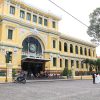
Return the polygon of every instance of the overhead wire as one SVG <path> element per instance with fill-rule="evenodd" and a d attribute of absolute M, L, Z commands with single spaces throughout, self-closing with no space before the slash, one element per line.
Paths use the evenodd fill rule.
<path fill-rule="evenodd" d="M 90 27 L 83 22 L 74 16 L 70 13 L 68 12 L 64 9 L 51 0 L 47 0 L 50 2 L 61 10 L 66 13 L 73 18 L 86 27 L 88 28 Z M 97 46 L 98 44 L 98 40 L 97 43 L 94 41 Z M 91 32 L 96 32 L 92 30 L 91 30 Z M 93 43 L 92 39 L 91 40 Z"/>
<path fill-rule="evenodd" d="M 63 11 L 76 20 L 85 26 L 88 27 L 86 24 L 74 16 L 61 7 L 51 0 L 47 0 L 50 2 Z"/>

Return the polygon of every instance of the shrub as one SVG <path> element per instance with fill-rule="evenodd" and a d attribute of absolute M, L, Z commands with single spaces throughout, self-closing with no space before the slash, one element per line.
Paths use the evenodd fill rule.
<path fill-rule="evenodd" d="M 14 68 L 12 71 L 12 77 L 15 77 L 16 75 L 16 70 Z"/>
<path fill-rule="evenodd" d="M 62 73 L 63 76 L 72 76 L 72 71 L 67 69 L 68 68 L 64 68 L 63 72 Z"/>

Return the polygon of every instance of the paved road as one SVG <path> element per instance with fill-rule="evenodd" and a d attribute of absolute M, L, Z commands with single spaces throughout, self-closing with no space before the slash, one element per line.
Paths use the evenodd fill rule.
<path fill-rule="evenodd" d="M 17 84 L 13 83 L 7 84 L 0 84 L 0 100 L 100 100 L 100 84 L 92 84 L 92 80 L 69 80 L 65 81 L 34 81 L 24 84 Z"/>

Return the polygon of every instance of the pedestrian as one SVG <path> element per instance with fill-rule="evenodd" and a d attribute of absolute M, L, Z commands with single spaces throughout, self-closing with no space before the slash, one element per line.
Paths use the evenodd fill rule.
<path fill-rule="evenodd" d="M 100 76 L 97 72 L 95 78 L 95 83 L 100 83 Z"/>
<path fill-rule="evenodd" d="M 95 84 L 95 74 L 93 72 L 92 76 L 93 80 L 93 84 Z"/>

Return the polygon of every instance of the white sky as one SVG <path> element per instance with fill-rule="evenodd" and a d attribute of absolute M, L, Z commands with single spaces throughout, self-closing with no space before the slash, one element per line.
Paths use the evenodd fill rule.
<path fill-rule="evenodd" d="M 90 41 L 90 37 L 88 36 L 86 32 L 87 32 L 87 27 L 83 25 L 77 21 L 67 14 L 62 11 L 54 5 L 47 0 L 21 0 L 24 1 L 26 3 L 38 8 L 42 9 L 41 10 L 49 12 L 49 11 L 61 17 L 62 17 L 62 19 L 59 23 L 59 31 L 67 35 L 69 35 L 73 37 L 81 39 L 86 41 Z M 64 9 L 75 17 L 82 21 L 83 22 L 87 25 L 89 26 L 89 14 L 93 12 L 93 10 L 94 10 L 98 7 L 100 7 L 100 0 L 51 0 L 54 2 Z M 98 47 L 97 48 L 97 55 L 100 56 L 100 51 L 99 53 L 100 47 L 100 46 Z"/>

